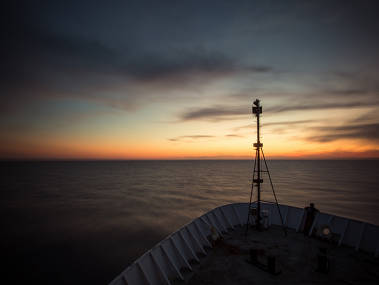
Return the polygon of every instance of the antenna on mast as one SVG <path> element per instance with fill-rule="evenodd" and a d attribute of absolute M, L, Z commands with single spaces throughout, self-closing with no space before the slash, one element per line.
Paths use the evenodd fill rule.
<path fill-rule="evenodd" d="M 260 231 L 262 226 L 261 221 L 261 184 L 264 182 L 261 176 L 262 172 L 268 173 L 268 175 L 275 200 L 276 205 L 278 210 L 285 235 L 287 235 L 286 229 L 284 225 L 283 219 L 277 199 L 271 177 L 263 151 L 263 145 L 260 140 L 260 114 L 262 114 L 262 107 L 260 104 L 260 100 L 256 99 L 253 103 L 252 112 L 255 116 L 257 120 L 257 142 L 253 144 L 254 148 L 255 146 L 256 154 L 254 162 L 253 177 L 251 187 L 250 199 L 246 227 L 245 236 L 247 236 L 249 224 L 249 219 L 252 214 L 252 208 L 251 208 L 253 192 L 254 184 L 256 185 L 257 189 L 257 206 L 255 216 L 256 214 L 256 229 Z M 261 168 L 261 152 L 265 166 L 266 170 L 264 171 Z M 257 172 L 257 178 L 254 177 Z"/>

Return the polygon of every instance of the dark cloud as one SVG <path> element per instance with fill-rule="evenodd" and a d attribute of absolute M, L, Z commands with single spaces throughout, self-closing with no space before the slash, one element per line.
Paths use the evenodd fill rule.
<path fill-rule="evenodd" d="M 174 138 L 167 139 L 170 141 L 174 141 L 172 142 L 178 141 L 182 141 L 188 139 L 191 141 L 195 140 L 202 139 L 214 138 L 216 136 L 206 135 L 187 135 L 183 136 L 179 136 Z"/>
<path fill-rule="evenodd" d="M 201 108 L 194 108 L 186 110 L 179 115 L 179 120 L 182 121 L 197 120 L 212 121 L 216 122 L 225 120 L 238 119 L 242 116 L 246 116 L 251 114 L 251 106 L 245 106 L 241 107 L 237 106 L 232 106 L 218 105 L 213 107 Z M 302 104 L 296 103 L 284 105 L 275 105 L 267 108 L 263 107 L 263 113 L 277 113 L 293 111 L 322 110 L 339 109 L 347 109 L 379 106 L 379 100 L 371 101 L 338 102 L 324 103 L 313 103 L 317 100 L 313 99 L 311 102 Z M 299 123 L 307 123 L 301 121 Z"/>
<path fill-rule="evenodd" d="M 236 134 L 228 134 L 224 136 L 230 138 L 235 138 L 244 137 L 244 136 Z"/>
<path fill-rule="evenodd" d="M 301 104 L 296 104 L 280 105 L 269 107 L 265 109 L 266 112 L 277 113 L 281 112 L 294 111 L 316 110 L 329 109 L 347 109 L 365 107 L 371 107 L 379 105 L 379 101 L 375 100 L 374 102 L 357 101 L 351 102 L 340 102 L 320 103 L 316 103 L 310 102 L 306 104 L 305 103 Z"/>
<path fill-rule="evenodd" d="M 110 5 L 106 3 L 94 3 L 87 1 L 68 1 L 62 4 L 45 1 L 31 4 L 26 1 L 17 3 L 8 5 L 2 12 L 8 36 L 1 46 L 2 61 L 1 74 L 1 91 L 7 97 L 1 106 L 17 105 L 18 98 L 34 97 L 78 96 L 104 103 L 110 101 L 109 105 L 126 108 L 145 94 L 128 90 L 116 99 L 111 97 L 112 89 L 123 81 L 125 89 L 133 84 L 156 84 L 162 87 L 170 88 L 174 87 L 186 88 L 185 84 L 196 79 L 205 82 L 215 78 L 243 73 L 272 73 L 277 69 L 271 64 L 252 64 L 250 58 L 234 49 L 238 45 L 232 44 L 233 49 L 229 48 L 228 42 L 234 43 L 238 38 L 231 38 L 218 33 L 220 26 L 230 27 L 232 34 L 241 35 L 240 31 L 253 25 L 255 31 L 260 30 L 272 29 L 272 22 L 276 22 L 276 28 L 283 26 L 291 27 L 297 16 L 311 14 L 320 19 L 341 16 L 340 5 L 329 5 L 329 10 L 315 0 L 305 5 L 300 5 L 295 1 L 286 4 L 257 2 L 231 4 L 227 1 L 217 1 L 217 13 L 209 13 L 215 3 L 205 1 L 200 12 L 196 3 L 184 3 L 178 6 L 172 3 L 148 4 L 143 1 L 136 3 L 117 1 Z M 359 89 L 333 91 L 346 94 L 365 90 Z M 359 23 L 375 19 L 370 17 L 358 17 Z M 364 15 L 363 11 L 359 11 L 359 15 Z M 252 32 L 246 29 L 246 35 Z M 221 41 L 225 45 L 217 45 Z M 346 13 L 346 6 L 342 14 Z M 96 95 L 100 91 L 104 94 Z M 118 78 L 116 83 L 114 77 Z"/>
<path fill-rule="evenodd" d="M 112 86 L 112 82 L 103 75 L 115 72 L 117 68 L 118 57 L 117 53 L 100 42 L 95 40 L 65 35 L 59 35 L 47 32 L 31 26 L 14 32 L 8 42 L 3 46 L 2 57 L 2 64 L 0 68 L 0 81 L 3 98 L 1 107 L 2 111 L 20 107 L 40 99 L 77 97 L 84 98 L 95 98 L 94 91 Z"/>
<path fill-rule="evenodd" d="M 139 58 L 132 59 L 124 64 L 123 71 L 126 76 L 144 83 L 161 82 L 167 86 L 182 84 L 192 80 L 208 81 L 211 79 L 244 73 L 268 73 L 274 70 L 270 67 L 264 66 L 244 65 L 240 64 L 236 61 L 222 53 L 217 51 L 211 51 L 200 48 L 195 50 L 173 50 L 170 56 L 155 54 L 149 54 L 143 55 Z"/>
<path fill-rule="evenodd" d="M 366 124 L 370 123 L 374 123 L 379 122 L 379 113 L 377 110 L 373 110 L 375 111 L 368 112 L 350 121 L 352 123 L 358 123 L 356 124 L 362 123 L 366 123 Z"/>
<path fill-rule="evenodd" d="M 298 120 L 296 121 L 287 121 L 273 122 L 263 123 L 262 126 L 268 126 L 285 125 L 292 125 L 305 124 L 315 122 L 315 120 Z"/>
<path fill-rule="evenodd" d="M 299 120 L 295 121 L 284 121 L 272 122 L 264 123 L 260 126 L 265 127 L 271 126 L 290 125 L 299 125 L 311 123 L 315 122 L 315 120 Z M 235 131 L 237 131 L 241 129 L 249 129 L 254 128 L 257 126 L 254 124 L 248 124 L 250 125 L 246 125 L 234 128 Z"/>
<path fill-rule="evenodd" d="M 365 94 L 369 92 L 369 90 L 361 88 L 347 88 L 342 89 L 333 89 L 325 90 L 323 93 L 330 95 L 330 94 L 346 96 L 354 95 L 352 96 Z"/>
<path fill-rule="evenodd" d="M 330 110 L 335 109 L 374 108 L 379 106 L 379 85 L 373 77 L 355 73 L 345 77 L 345 81 L 337 80 L 335 73 L 329 73 L 329 81 L 320 87 L 317 79 L 313 85 L 308 83 L 304 86 L 299 86 L 301 91 L 296 90 L 291 92 L 284 87 L 282 92 L 280 84 L 277 90 L 271 88 L 267 89 L 258 86 L 242 89 L 241 91 L 222 95 L 218 99 L 224 101 L 223 105 L 217 105 L 205 108 L 195 108 L 184 110 L 179 116 L 179 120 L 184 121 L 190 120 L 219 121 L 237 119 L 244 115 L 250 115 L 250 108 L 241 106 L 242 104 L 251 105 L 254 98 L 267 99 L 275 104 L 268 104 L 263 107 L 264 114 L 271 114 L 294 111 Z M 271 123 L 265 125 L 268 127 Z"/>
<path fill-rule="evenodd" d="M 203 108 L 193 108 L 183 112 L 178 118 L 182 121 L 198 120 L 215 121 L 229 120 L 240 116 L 249 114 L 250 110 L 250 107 L 246 107 L 223 106 L 220 105 L 211 107 Z"/>
<path fill-rule="evenodd" d="M 174 87 L 187 88 L 187 83 L 196 82 L 196 84 L 227 76 L 236 75 L 243 73 L 268 73 L 274 71 L 270 66 L 245 64 L 219 51 L 198 47 L 172 48 L 168 51 L 143 51 L 132 45 L 121 49 L 111 48 L 102 41 L 77 35 L 55 32 L 32 25 L 25 26 L 13 33 L 10 39 L 2 46 L 2 65 L 0 69 L 0 76 L 1 90 L 4 96 L 2 107 L 3 111 L 10 108 L 19 106 L 20 99 L 30 101 L 40 98 L 73 97 L 78 97 L 126 109 L 135 101 L 141 100 L 142 96 L 149 97 L 147 93 L 143 94 L 134 91 L 132 86 L 151 85 L 153 89 L 162 88 L 169 89 Z M 116 98 L 112 98 L 112 91 L 118 87 L 122 87 L 124 94 L 118 94 Z"/>
<path fill-rule="evenodd" d="M 314 129 L 315 135 L 305 138 L 309 141 L 322 142 L 320 143 L 330 142 L 342 139 L 358 139 L 379 142 L 379 123 L 374 123 L 372 124 L 363 124 L 351 125 L 337 126 L 321 127 Z"/>
<path fill-rule="evenodd" d="M 345 72 L 341 71 L 337 72 L 332 72 L 328 74 L 329 87 L 324 89 L 319 90 L 322 95 L 326 97 L 331 97 L 337 99 L 350 100 L 354 97 L 358 97 L 365 101 L 374 101 L 378 102 L 377 98 L 379 94 L 379 84 L 377 76 L 369 66 L 363 70 L 356 72 Z"/>

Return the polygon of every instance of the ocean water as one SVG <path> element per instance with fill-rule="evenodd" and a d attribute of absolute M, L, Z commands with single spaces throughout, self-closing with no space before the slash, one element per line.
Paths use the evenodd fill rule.
<path fill-rule="evenodd" d="M 248 202 L 250 193 L 253 161 L 103 161 L 77 162 L 0 162 L 0 172 L 1 255 L 4 262 L 2 280 L 13 283 L 32 282 L 43 284 L 75 284 L 80 283 L 107 284 L 130 263 L 166 236 L 194 218 L 219 205 L 235 202 Z M 269 167 L 279 202 L 303 208 L 312 201 L 322 211 L 379 224 L 379 160 L 283 161 L 268 161 Z M 273 201 L 272 192 L 266 176 L 261 199 Z"/>

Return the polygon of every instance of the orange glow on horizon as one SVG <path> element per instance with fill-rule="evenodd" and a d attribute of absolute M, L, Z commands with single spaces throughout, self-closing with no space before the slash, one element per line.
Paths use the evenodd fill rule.
<path fill-rule="evenodd" d="M 133 159 L 131 160 L 147 159 L 252 159 L 254 155 L 254 151 L 250 142 L 246 140 L 245 144 L 229 144 L 225 146 L 221 143 L 214 142 L 203 145 L 199 144 L 163 142 L 157 143 L 143 142 L 139 144 L 127 144 L 110 142 L 106 143 L 87 143 L 51 142 L 47 145 L 36 143 L 23 144 L 17 143 L 10 144 L 6 146 L 3 145 L 1 151 L 4 159 L 114 159 Z M 267 159 L 319 159 L 368 158 L 379 158 L 379 149 L 374 146 L 370 146 L 358 149 L 357 147 L 344 148 L 339 144 L 334 143 L 321 147 L 314 147 L 307 145 L 297 149 L 286 149 L 267 143 L 264 148 Z"/>
<path fill-rule="evenodd" d="M 252 146 L 256 139 L 256 131 L 251 118 L 238 121 L 227 121 L 217 124 L 210 122 L 187 122 L 183 124 L 175 124 L 163 123 L 154 125 L 138 121 L 126 130 L 122 117 L 117 117 L 106 125 L 106 117 L 90 125 L 78 123 L 68 130 L 49 131 L 45 134 L 29 130 L 11 135 L 0 137 L 0 159 L 146 159 L 252 159 L 255 154 Z M 317 141 L 317 136 L 323 131 L 323 127 L 328 126 L 328 122 L 321 122 L 311 123 L 306 128 L 293 125 L 285 126 L 279 129 L 277 125 L 263 125 L 273 119 L 269 117 L 263 117 L 262 138 L 265 154 L 268 159 L 330 159 L 359 158 L 379 158 L 379 146 L 374 140 L 370 141 L 346 138 L 322 142 Z M 279 116 L 274 121 L 279 122 L 285 120 Z M 304 118 L 297 117 L 298 122 Z M 250 127 L 237 128 L 246 125 Z M 333 121 L 338 122 L 337 117 Z M 332 115 L 337 116 L 336 112 Z"/>

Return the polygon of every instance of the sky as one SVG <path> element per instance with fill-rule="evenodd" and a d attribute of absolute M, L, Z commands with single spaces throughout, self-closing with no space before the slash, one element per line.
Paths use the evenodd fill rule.
<path fill-rule="evenodd" d="M 251 113 L 252 102 L 259 97 L 263 106 L 261 137 L 267 157 L 280 159 L 367 158 L 379 158 L 379 4 L 375 1 L 203 1 L 12 1 L 2 4 L 1 15 L 2 33 L 0 77 L 0 159 L 233 159 L 250 158 L 255 153 L 252 145 L 256 140 L 255 119 Z"/>

